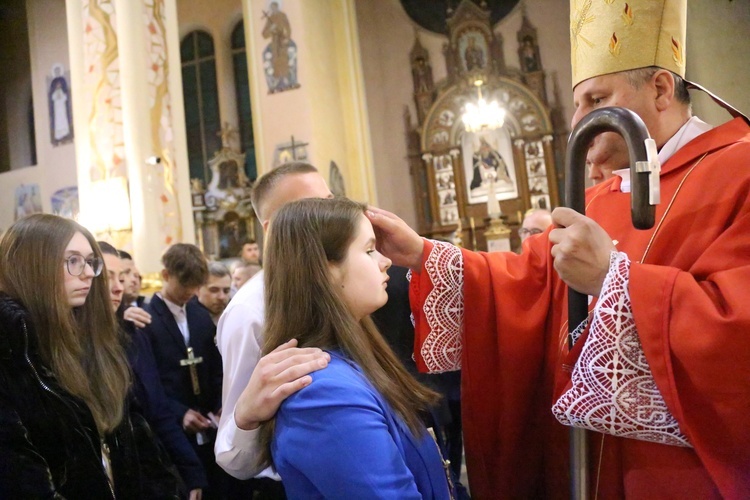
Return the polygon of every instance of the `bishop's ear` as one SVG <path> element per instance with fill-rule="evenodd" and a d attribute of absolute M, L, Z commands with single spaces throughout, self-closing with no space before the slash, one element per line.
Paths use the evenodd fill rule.
<path fill-rule="evenodd" d="M 674 94 L 675 90 L 675 83 L 673 74 L 666 70 L 658 70 L 654 75 L 651 82 L 656 91 L 655 105 L 658 111 L 664 111 L 669 107 L 675 98 Z"/>

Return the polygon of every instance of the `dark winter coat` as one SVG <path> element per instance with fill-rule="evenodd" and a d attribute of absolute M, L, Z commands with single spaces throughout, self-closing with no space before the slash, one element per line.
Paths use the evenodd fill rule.
<path fill-rule="evenodd" d="M 83 401 L 64 390 L 41 360 L 34 327 L 27 311 L 16 301 L 0 293 L 0 498 L 99 498 L 178 498 L 178 483 L 144 419 L 127 406 L 124 421 L 114 432 L 103 439 L 110 452 L 114 481 L 114 489 L 110 484 L 102 462 L 102 443 L 91 412 Z"/>

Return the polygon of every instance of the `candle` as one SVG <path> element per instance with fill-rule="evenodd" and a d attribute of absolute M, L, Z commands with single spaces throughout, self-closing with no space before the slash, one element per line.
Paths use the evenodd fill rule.
<path fill-rule="evenodd" d="M 489 217 L 493 218 L 497 218 L 501 215 L 501 211 L 499 203 L 497 199 L 495 177 L 496 179 L 496 172 L 491 169 L 487 170 L 486 177 L 489 181 L 488 193 L 487 202 L 487 209 Z"/>

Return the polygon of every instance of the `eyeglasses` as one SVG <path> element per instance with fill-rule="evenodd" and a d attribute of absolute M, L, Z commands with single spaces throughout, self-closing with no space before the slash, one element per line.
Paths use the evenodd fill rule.
<path fill-rule="evenodd" d="M 68 273 L 73 276 L 80 276 L 83 274 L 86 264 L 90 267 L 93 272 L 94 276 L 99 276 L 102 271 L 104 263 L 102 259 L 98 257 L 87 259 L 80 255 L 72 255 L 65 260 Z"/>
<path fill-rule="evenodd" d="M 519 229 L 519 236 L 522 236 L 526 235 L 530 236 L 540 234 L 544 232 L 543 230 L 536 228 L 523 228 Z"/>

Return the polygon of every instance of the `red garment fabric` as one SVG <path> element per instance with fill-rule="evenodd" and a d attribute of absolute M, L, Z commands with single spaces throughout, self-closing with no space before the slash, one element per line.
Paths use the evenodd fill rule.
<path fill-rule="evenodd" d="M 635 321 L 646 356 L 664 401 L 694 448 L 681 448 L 589 432 L 589 470 L 592 498 L 743 498 L 750 492 L 750 179 L 750 127 L 739 118 L 701 135 L 675 153 L 662 167 L 661 204 L 657 207 L 655 228 L 641 232 L 630 223 L 630 194 L 620 192 L 618 177 L 587 191 L 587 215 L 598 222 L 632 260 L 629 288 Z M 556 422 L 550 410 L 567 382 L 576 353 L 567 353 L 567 288 L 554 271 L 547 233 L 527 240 L 522 256 L 508 253 L 479 253 L 462 250 L 463 272 L 462 391 L 464 435 L 471 493 L 474 498 L 568 498 L 568 428 Z M 434 288 L 425 266 L 412 277 L 410 296 L 416 326 L 415 355 L 422 370 L 427 368 L 420 349 L 430 334 L 430 325 L 422 305 Z M 434 245 L 426 241 L 423 260 L 426 264 Z"/>

